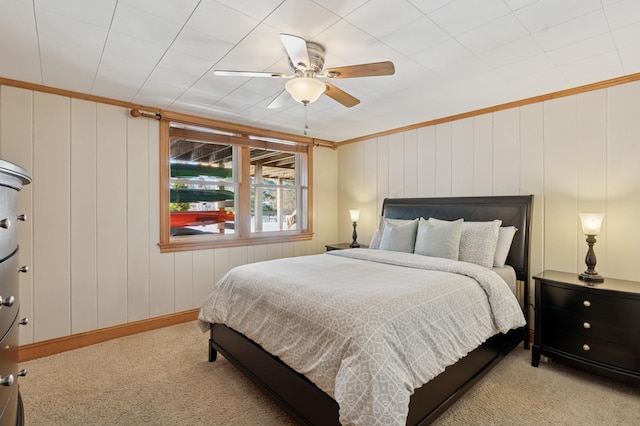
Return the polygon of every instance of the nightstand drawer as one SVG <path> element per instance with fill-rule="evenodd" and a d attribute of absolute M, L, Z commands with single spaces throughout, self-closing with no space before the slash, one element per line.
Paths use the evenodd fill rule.
<path fill-rule="evenodd" d="M 583 290 L 571 289 L 550 285 L 546 285 L 541 288 L 542 303 L 546 306 L 550 306 L 571 311 L 598 316 L 606 317 L 612 314 L 619 305 L 623 304 L 620 299 L 591 293 Z"/>
<path fill-rule="evenodd" d="M 554 330 L 545 330 L 541 337 L 541 344 L 546 347 L 550 347 L 563 352 L 589 360 L 609 365 L 614 365 L 619 368 L 630 370 L 635 372 L 640 371 L 640 353 L 626 346 L 613 343 L 594 338 L 568 333 L 556 329 Z"/>
<path fill-rule="evenodd" d="M 575 334 L 589 338 L 596 338 L 604 341 L 626 345 L 631 349 L 640 352 L 640 328 L 637 323 L 627 321 L 629 320 L 616 321 L 587 313 L 580 313 L 564 309 L 560 309 L 543 305 L 541 308 L 541 323 L 543 331 L 543 335 L 550 330 L 555 329 L 571 334 Z"/>

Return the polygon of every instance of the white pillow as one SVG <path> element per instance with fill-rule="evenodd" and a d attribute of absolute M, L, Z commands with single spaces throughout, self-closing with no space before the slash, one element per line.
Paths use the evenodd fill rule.
<path fill-rule="evenodd" d="M 463 220 L 461 219 L 451 222 L 437 222 L 426 220 L 420 217 L 417 233 L 414 252 L 421 255 L 458 260 L 461 235 Z"/>
<path fill-rule="evenodd" d="M 369 244 L 369 248 L 372 249 L 379 249 L 380 242 L 382 234 L 379 229 L 376 229 L 376 230 L 373 235 Z"/>
<path fill-rule="evenodd" d="M 418 218 L 407 223 L 398 224 L 388 221 L 385 223 L 382 235 L 379 249 L 383 250 L 413 253 L 415 245 L 416 233 L 418 222 Z"/>
<path fill-rule="evenodd" d="M 413 223 L 415 219 L 410 220 L 398 219 L 388 219 L 383 216 L 380 216 L 378 228 L 374 233 L 371 240 L 369 245 L 369 249 L 379 249 L 381 240 L 385 225 L 385 223 L 400 224 Z"/>
<path fill-rule="evenodd" d="M 497 244 L 499 229 L 502 223 L 501 219 L 484 222 L 463 222 L 461 234 L 459 256 L 458 260 L 478 264 L 490 268 L 493 266 L 495 252 Z M 429 218 L 430 221 L 441 222 L 448 222 L 433 218 Z"/>
<path fill-rule="evenodd" d="M 494 258 L 493 266 L 501 268 L 505 266 L 506 259 L 508 255 L 514 236 L 518 229 L 514 226 L 509 226 L 505 227 L 500 227 L 498 237 L 496 249 L 495 253 Z"/>

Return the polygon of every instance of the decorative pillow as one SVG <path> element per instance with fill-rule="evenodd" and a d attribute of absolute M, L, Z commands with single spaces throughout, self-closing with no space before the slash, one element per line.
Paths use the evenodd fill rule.
<path fill-rule="evenodd" d="M 451 222 L 434 222 L 420 218 L 417 233 L 414 252 L 421 255 L 458 260 L 461 234 L 463 223 L 462 219 Z"/>
<path fill-rule="evenodd" d="M 376 229 L 369 244 L 369 248 L 372 249 L 379 249 L 380 243 L 381 238 L 382 234 L 379 229 Z"/>
<path fill-rule="evenodd" d="M 478 264 L 490 268 L 493 266 L 495 252 L 497 244 L 499 229 L 502 223 L 501 219 L 484 222 L 464 222 L 462 226 L 459 255 L 458 260 Z M 430 221 L 441 222 L 449 222 L 433 218 L 429 218 Z"/>
<path fill-rule="evenodd" d="M 506 227 L 500 227 L 499 230 L 497 244 L 495 253 L 494 258 L 493 266 L 501 268 L 505 266 L 506 259 L 508 255 L 514 237 L 516 232 L 517 232 L 517 228 L 513 226 Z"/>
<path fill-rule="evenodd" d="M 374 233 L 371 240 L 369 245 L 369 249 L 379 249 L 381 240 L 385 225 L 385 223 L 400 224 L 412 223 L 415 219 L 410 220 L 396 219 L 388 219 L 381 215 L 380 218 L 378 228 Z"/>
<path fill-rule="evenodd" d="M 407 223 L 400 224 L 394 223 L 389 220 L 386 221 L 382 235 L 379 249 L 383 250 L 413 253 L 416 238 L 416 234 L 418 223 L 418 218 Z"/>

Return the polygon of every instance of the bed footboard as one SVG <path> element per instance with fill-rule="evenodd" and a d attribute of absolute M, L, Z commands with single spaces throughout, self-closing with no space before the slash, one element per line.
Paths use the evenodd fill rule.
<path fill-rule="evenodd" d="M 209 342 L 210 354 L 219 352 L 255 383 L 300 424 L 309 425 L 339 425 L 339 408 L 335 400 L 322 391 L 305 377 L 294 371 L 277 358 L 269 354 L 259 345 L 237 332 L 221 324 L 211 324 L 211 332 Z M 523 328 L 511 330 L 505 334 L 497 334 L 432 380 L 415 391 L 411 398 L 407 426 L 428 425 L 457 400 L 514 348 L 522 341 Z"/>
<path fill-rule="evenodd" d="M 261 346 L 237 332 L 221 324 L 211 324 L 210 341 L 210 350 L 219 351 L 222 356 L 242 372 L 257 385 L 300 424 L 308 425 L 339 426 L 338 413 L 338 404 L 330 397 L 304 376 L 297 373 L 277 358 L 267 353 Z"/>

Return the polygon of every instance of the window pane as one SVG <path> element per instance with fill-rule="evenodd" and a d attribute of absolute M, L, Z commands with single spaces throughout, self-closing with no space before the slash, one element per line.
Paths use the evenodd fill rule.
<path fill-rule="evenodd" d="M 233 146 L 226 144 L 205 143 L 185 140 L 174 140 L 171 145 L 170 178 L 170 235 L 197 235 L 201 234 L 220 235 L 234 233 L 235 205 L 236 186 L 233 173 Z"/>
<path fill-rule="evenodd" d="M 264 187 L 257 187 L 252 190 L 251 217 L 252 219 L 251 232 L 268 232 L 288 230 L 297 230 L 296 220 L 297 188 L 283 188 L 271 189 Z M 256 209 L 256 205 L 263 207 L 260 209 Z"/>
<path fill-rule="evenodd" d="M 298 154 L 267 149 L 261 149 L 253 148 L 251 152 L 251 181 L 252 185 L 251 216 L 252 220 L 251 227 L 251 232 L 267 232 L 293 230 L 297 229 L 296 224 L 297 192 L 296 172 L 295 167 Z"/>

